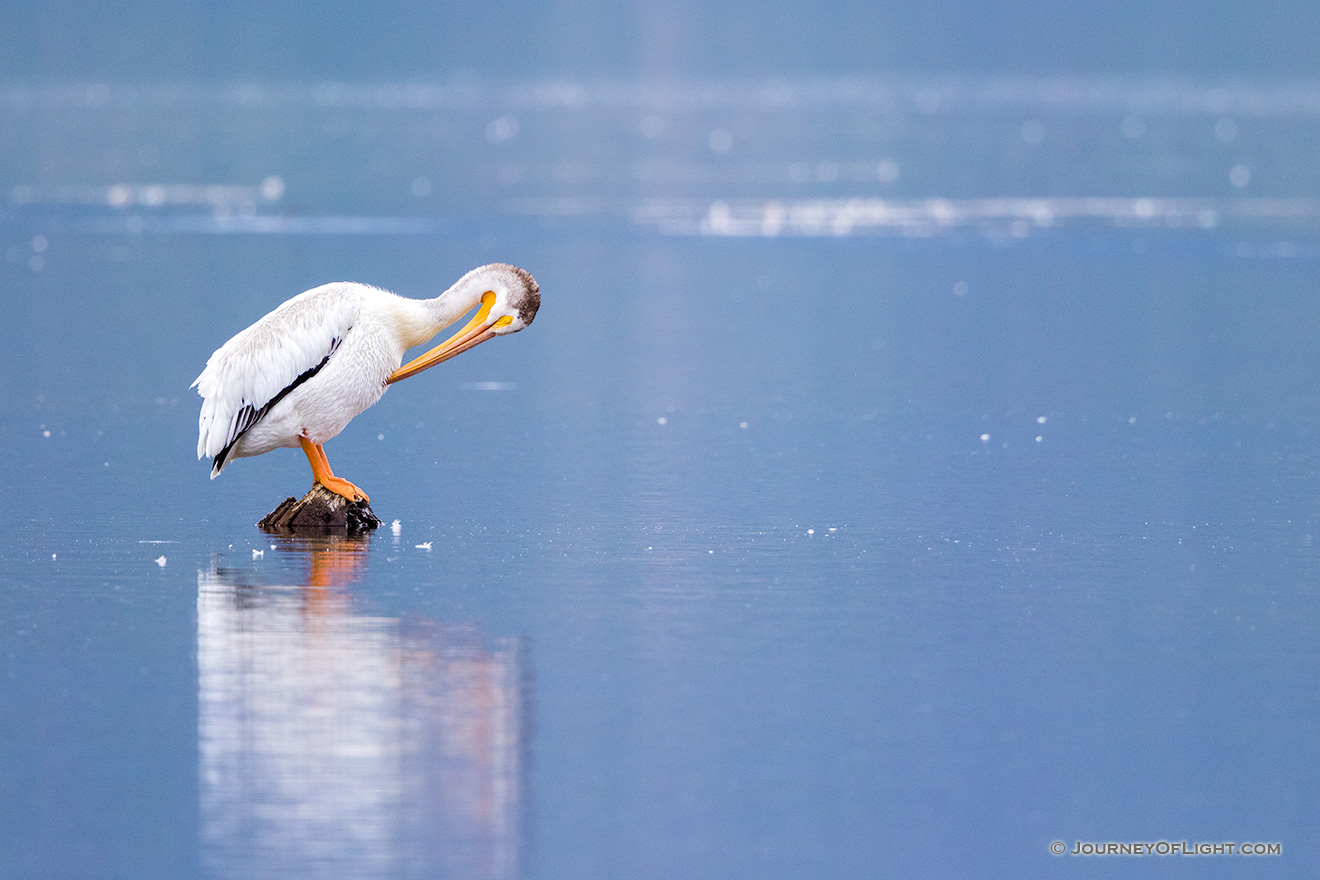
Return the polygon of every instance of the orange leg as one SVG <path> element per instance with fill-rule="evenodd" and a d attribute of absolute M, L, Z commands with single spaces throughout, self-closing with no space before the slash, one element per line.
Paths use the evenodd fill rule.
<path fill-rule="evenodd" d="M 367 494 L 348 480 L 335 476 L 331 470 L 323 447 L 319 444 L 314 444 L 305 437 L 299 436 L 300 444 L 312 468 L 315 483 L 319 483 L 328 490 L 351 501 L 369 501 Z"/>

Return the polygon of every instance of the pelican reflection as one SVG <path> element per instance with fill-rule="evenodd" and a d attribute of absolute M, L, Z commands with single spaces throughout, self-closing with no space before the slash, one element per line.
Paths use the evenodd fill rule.
<path fill-rule="evenodd" d="M 488 640 L 476 629 L 369 615 L 356 608 L 349 587 L 367 565 L 369 538 L 286 539 L 276 551 L 305 557 L 305 575 L 297 585 L 258 585 L 255 570 L 214 565 L 198 577 L 199 749 L 202 849 L 207 874 L 218 877 L 508 877 L 517 873 L 526 766 L 524 661 L 517 640 Z"/>

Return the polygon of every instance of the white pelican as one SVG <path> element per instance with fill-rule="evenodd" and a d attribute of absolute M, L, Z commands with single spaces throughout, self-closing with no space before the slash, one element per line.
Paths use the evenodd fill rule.
<path fill-rule="evenodd" d="M 309 460 L 315 482 L 350 500 L 369 500 L 364 491 L 331 471 L 322 445 L 340 433 L 349 421 L 379 400 L 389 384 L 418 373 L 494 337 L 514 333 L 531 324 L 539 306 L 539 287 L 529 272 L 509 264 L 491 264 L 470 271 L 436 299 L 412 300 L 368 285 L 344 282 L 330 283 L 296 295 L 215 350 L 193 385 L 203 399 L 199 421 L 198 458 L 213 458 L 212 480 L 235 458 L 259 455 L 280 447 L 301 447 Z M 409 348 L 423 343 L 476 307 L 472 320 L 445 342 L 400 367 L 404 354 Z"/>

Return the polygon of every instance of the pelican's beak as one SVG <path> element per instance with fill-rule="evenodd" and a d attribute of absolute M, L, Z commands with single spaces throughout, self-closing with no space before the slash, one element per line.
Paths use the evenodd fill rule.
<path fill-rule="evenodd" d="M 486 292 L 482 298 L 482 303 L 475 314 L 463 328 L 444 342 L 397 369 L 386 379 L 388 384 L 404 379 L 445 361 L 493 337 L 496 329 L 512 324 L 512 317 L 504 316 L 487 324 L 490 311 L 496 300 L 494 292 Z"/>

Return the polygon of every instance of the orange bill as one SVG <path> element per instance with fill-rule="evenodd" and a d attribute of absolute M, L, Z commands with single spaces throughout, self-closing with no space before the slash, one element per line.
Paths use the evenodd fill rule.
<path fill-rule="evenodd" d="M 491 338 L 496 330 L 513 322 L 507 315 L 489 324 L 485 323 L 495 300 L 494 292 L 486 292 L 482 298 L 482 304 L 474 315 L 464 327 L 444 342 L 395 370 L 387 379 L 388 384 L 404 379 L 445 361 Z"/>

